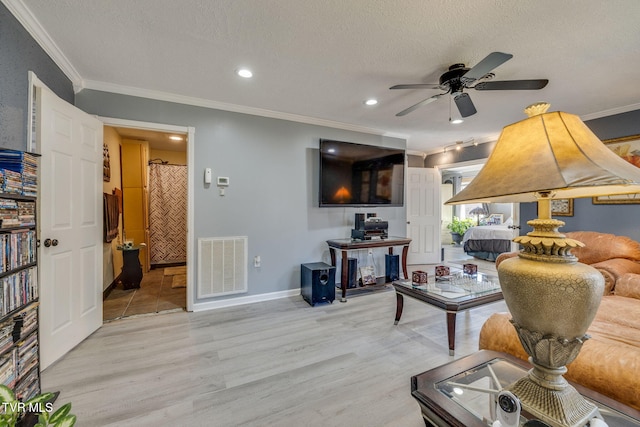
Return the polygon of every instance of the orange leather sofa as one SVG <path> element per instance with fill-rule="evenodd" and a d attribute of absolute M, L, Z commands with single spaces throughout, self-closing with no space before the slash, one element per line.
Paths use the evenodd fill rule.
<path fill-rule="evenodd" d="M 605 289 L 602 301 L 595 318 L 587 332 L 592 337 L 585 342 L 577 358 L 567 366 L 568 371 L 565 378 L 608 396 L 640 411 L 640 243 L 626 237 L 594 232 L 571 232 L 564 235 L 585 243 L 586 247 L 573 250 L 579 261 L 591 265 L 600 271 L 605 279 Z M 495 313 L 487 320 L 480 331 L 479 348 L 506 352 L 527 361 L 528 357 L 521 345 L 514 328 L 509 321 L 511 317 L 509 313 Z M 504 253 L 496 261 L 497 266 L 503 260 L 517 253 Z"/>

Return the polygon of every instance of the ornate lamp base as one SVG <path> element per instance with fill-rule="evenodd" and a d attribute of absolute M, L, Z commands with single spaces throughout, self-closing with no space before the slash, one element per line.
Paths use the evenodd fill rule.
<path fill-rule="evenodd" d="M 520 400 L 524 410 L 544 422 L 554 427 L 584 426 L 594 417 L 601 418 L 598 408 L 593 404 L 589 402 L 573 387 L 567 383 L 561 375 L 567 369 L 550 369 L 539 366 L 535 366 L 526 376 L 505 388 L 517 396 Z M 557 389 L 548 387 L 548 385 L 541 385 L 541 382 L 550 382 L 557 384 L 559 380 L 564 383 L 564 387 Z M 541 376 L 545 377 L 541 381 Z"/>
<path fill-rule="evenodd" d="M 535 230 L 514 240 L 524 246 L 518 257 L 505 260 L 497 268 L 505 301 L 513 317 L 513 322 L 519 338 L 534 367 L 526 376 L 506 388 L 519 398 L 525 411 L 554 427 L 583 427 L 590 419 L 601 416 L 596 406 L 586 401 L 562 376 L 566 371 L 566 366 L 577 357 L 584 341 L 589 338 L 586 331 L 598 308 L 604 287 L 604 281 L 601 274 L 591 266 L 579 263 L 569 250 L 574 247 L 583 246 L 580 242 L 566 238 L 556 230 L 564 222 L 551 219 L 539 219 L 528 222 Z"/>

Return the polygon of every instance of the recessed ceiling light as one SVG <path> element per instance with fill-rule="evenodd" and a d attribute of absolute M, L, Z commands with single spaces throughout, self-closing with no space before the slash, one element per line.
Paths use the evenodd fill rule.
<path fill-rule="evenodd" d="M 367 99 L 364 103 L 365 105 L 370 106 L 376 105 L 379 102 L 375 99 Z"/>
<path fill-rule="evenodd" d="M 183 137 L 175 135 L 171 135 L 170 137 L 169 135 L 169 139 L 173 140 L 174 141 L 182 141 L 183 139 Z"/>
<path fill-rule="evenodd" d="M 450 120 L 451 124 L 460 124 L 464 122 L 464 120 L 462 119 L 452 119 Z"/>
<path fill-rule="evenodd" d="M 250 78 L 254 75 L 253 74 L 250 70 L 245 68 L 241 68 L 236 71 L 237 75 L 244 78 Z"/>

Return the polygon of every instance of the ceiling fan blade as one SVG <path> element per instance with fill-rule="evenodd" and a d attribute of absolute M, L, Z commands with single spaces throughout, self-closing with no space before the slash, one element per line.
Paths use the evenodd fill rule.
<path fill-rule="evenodd" d="M 501 65 L 513 57 L 514 55 L 500 52 L 493 52 L 486 57 L 473 67 L 466 73 L 462 77 L 463 80 L 468 81 L 473 81 L 479 79 L 484 76 L 492 70 L 497 67 Z"/>
<path fill-rule="evenodd" d="M 477 111 L 470 97 L 467 93 L 462 93 L 455 96 L 454 100 L 462 117 L 468 117 L 476 113 Z"/>
<path fill-rule="evenodd" d="M 435 84 L 400 84 L 391 87 L 388 89 L 439 89 L 439 85 Z"/>
<path fill-rule="evenodd" d="M 396 114 L 397 117 L 403 116 L 410 113 L 420 107 L 428 104 L 435 101 L 445 94 L 438 94 L 424 100 Z"/>
<path fill-rule="evenodd" d="M 495 81 L 481 82 L 472 87 L 477 90 L 536 90 L 544 88 L 548 83 L 548 79 L 536 79 L 532 80 L 521 80 L 499 81 Z"/>

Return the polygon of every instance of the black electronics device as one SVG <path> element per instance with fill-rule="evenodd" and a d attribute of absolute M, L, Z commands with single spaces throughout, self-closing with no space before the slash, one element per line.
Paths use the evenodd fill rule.
<path fill-rule="evenodd" d="M 304 300 L 312 306 L 319 302 L 333 302 L 335 298 L 335 267 L 322 262 L 301 264 L 301 294 Z"/>
<path fill-rule="evenodd" d="M 388 237 L 388 221 L 377 218 L 375 214 L 368 214 L 366 221 L 364 218 L 364 214 L 360 213 L 355 213 L 355 222 L 354 227 L 351 232 L 351 238 L 355 240 L 370 240 L 375 237 L 376 238 L 384 239 Z"/>
<path fill-rule="evenodd" d="M 355 258 L 349 258 L 347 259 L 348 265 L 348 279 L 347 288 L 353 288 L 357 287 L 358 283 L 357 282 L 357 259 Z"/>
<path fill-rule="evenodd" d="M 385 254 L 385 282 L 391 282 L 395 281 L 399 279 L 399 255 Z"/>

